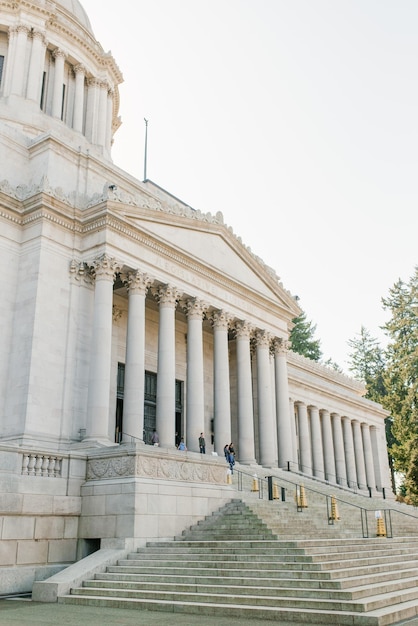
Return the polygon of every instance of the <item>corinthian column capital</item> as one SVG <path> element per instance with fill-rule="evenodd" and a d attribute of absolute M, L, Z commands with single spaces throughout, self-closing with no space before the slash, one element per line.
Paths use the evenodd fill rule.
<path fill-rule="evenodd" d="M 190 298 L 186 300 L 186 301 L 183 307 L 187 315 L 188 319 L 195 319 L 202 320 L 205 313 L 208 307 L 206 303 L 198 298 Z"/>
<path fill-rule="evenodd" d="M 290 342 L 285 339 L 276 337 L 273 341 L 273 346 L 274 354 L 279 356 L 286 355 L 290 349 Z"/>
<path fill-rule="evenodd" d="M 134 271 L 123 277 L 123 281 L 127 286 L 129 294 L 135 294 L 146 295 L 147 292 L 152 282 L 151 278 L 147 275 L 139 272 L 140 271 Z"/>
<path fill-rule="evenodd" d="M 255 342 L 256 347 L 269 348 L 270 346 L 271 338 L 271 334 L 267 331 L 265 330 L 257 329 L 254 336 Z"/>
<path fill-rule="evenodd" d="M 154 294 L 157 300 L 160 305 L 169 306 L 175 308 L 182 293 L 174 286 L 168 284 L 166 285 L 160 285 L 156 290 Z"/>
<path fill-rule="evenodd" d="M 98 278 L 114 281 L 117 273 L 121 270 L 122 264 L 115 259 L 116 258 L 111 257 L 105 253 L 99 257 L 93 260 L 92 264 L 90 268 L 92 273 L 97 281 Z"/>
<path fill-rule="evenodd" d="M 250 323 L 246 321 L 238 320 L 235 324 L 235 333 L 237 338 L 239 338 L 250 339 L 254 328 Z"/>
<path fill-rule="evenodd" d="M 214 329 L 226 330 L 227 331 L 230 327 L 231 322 L 233 318 L 231 314 L 228 313 L 223 310 L 216 310 L 211 313 L 210 320 L 212 325 Z"/>
<path fill-rule="evenodd" d="M 57 48 L 52 52 L 53 56 L 56 60 L 58 58 L 62 58 L 65 60 L 67 56 L 67 53 L 63 50 L 59 48 Z"/>

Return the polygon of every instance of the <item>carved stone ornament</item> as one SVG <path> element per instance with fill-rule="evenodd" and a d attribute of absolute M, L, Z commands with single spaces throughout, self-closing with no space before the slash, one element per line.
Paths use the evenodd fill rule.
<path fill-rule="evenodd" d="M 189 319 L 193 319 L 202 320 L 205 313 L 208 307 L 208 305 L 198 298 L 189 298 L 184 304 L 184 310 L 188 318 Z"/>
<path fill-rule="evenodd" d="M 216 310 L 211 313 L 210 320 L 212 325 L 215 330 L 221 330 L 228 331 L 228 330 L 233 319 L 233 316 L 223 310 Z"/>
<path fill-rule="evenodd" d="M 81 283 L 89 285 L 93 284 L 92 276 L 86 263 L 82 262 L 72 259 L 69 266 L 70 277 L 73 281 L 77 283 Z"/>
<path fill-rule="evenodd" d="M 289 352 L 290 348 L 290 343 L 288 340 L 281 338 L 275 338 L 273 341 L 273 348 L 274 354 L 282 356 L 284 356 Z"/>
<path fill-rule="evenodd" d="M 87 480 L 97 480 L 132 477 L 138 477 L 185 482 L 207 483 L 214 484 L 225 484 L 225 466 L 217 464 L 204 464 L 198 461 L 179 459 L 148 454 L 137 454 L 133 455 L 119 455 L 114 457 L 98 459 L 89 459 L 87 466 Z"/>

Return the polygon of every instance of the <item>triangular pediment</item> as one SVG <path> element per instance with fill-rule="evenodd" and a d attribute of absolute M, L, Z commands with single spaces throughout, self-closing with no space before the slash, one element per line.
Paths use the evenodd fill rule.
<path fill-rule="evenodd" d="M 146 209 L 130 208 L 124 211 L 125 216 L 131 223 L 163 244 L 174 249 L 178 253 L 190 258 L 191 262 L 195 262 L 205 265 L 209 270 L 217 272 L 224 277 L 263 298 L 267 299 L 288 310 L 292 317 L 298 315 L 298 308 L 290 293 L 284 289 L 274 271 L 266 266 L 260 258 L 255 256 L 232 232 L 229 228 L 222 224 L 208 222 Z"/>

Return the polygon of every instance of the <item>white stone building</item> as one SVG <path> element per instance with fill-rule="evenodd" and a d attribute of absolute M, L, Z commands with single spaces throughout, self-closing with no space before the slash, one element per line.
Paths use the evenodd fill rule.
<path fill-rule="evenodd" d="M 196 211 L 150 181 L 141 182 L 116 167 L 111 160 L 111 141 L 120 124 L 118 113 L 121 72 L 110 54 L 95 40 L 90 22 L 78 0 L 0 0 L 0 258 L 2 266 L 0 389 L 0 593 L 29 589 L 36 576 L 44 576 L 83 556 L 89 550 L 113 541 L 170 536 L 232 495 L 225 483 L 223 446 L 233 440 L 240 464 L 290 469 L 356 489 L 390 490 L 383 408 L 363 398 L 364 389 L 357 382 L 288 351 L 288 338 L 292 320 L 301 311 L 275 274 L 223 222 L 221 213 L 214 216 Z M 180 462 L 175 446 L 176 436 L 184 436 L 189 452 Z M 205 432 L 208 451 L 221 455 L 197 455 L 199 433 Z M 155 427 L 159 434 L 160 448 L 146 446 Z"/>

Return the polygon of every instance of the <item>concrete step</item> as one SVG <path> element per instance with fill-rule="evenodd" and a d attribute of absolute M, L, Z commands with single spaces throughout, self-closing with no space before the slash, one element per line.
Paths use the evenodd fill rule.
<path fill-rule="evenodd" d="M 137 607 L 142 609 L 241 617 L 246 620 L 257 619 L 277 620 L 281 626 L 307 624 L 366 626 L 387 626 L 418 616 L 418 541 L 405 537 L 393 539 L 378 538 L 366 539 L 340 535 L 326 540 L 314 528 L 301 539 L 278 540 L 265 522 L 266 503 L 249 505 L 236 501 L 169 542 L 155 541 L 127 557 L 64 597 L 59 601 L 71 603 L 91 603 L 97 606 Z"/>
<path fill-rule="evenodd" d="M 296 612 L 293 608 L 243 605 L 240 603 L 232 604 L 197 603 L 174 600 L 165 601 L 146 599 L 116 599 L 108 597 L 84 596 L 70 595 L 61 597 L 58 601 L 65 604 L 88 605 L 110 607 L 173 612 L 194 615 L 209 614 L 215 616 L 229 616 L 239 618 L 249 622 L 256 619 L 277 621 L 282 626 L 304 626 L 308 624 L 326 626 L 386 626 L 400 624 L 401 621 L 415 617 L 416 613 L 416 605 L 413 601 L 403 603 L 401 607 L 393 608 L 387 607 L 365 614 L 347 611 L 335 611 L 325 612 L 321 610 L 299 608 Z"/>

